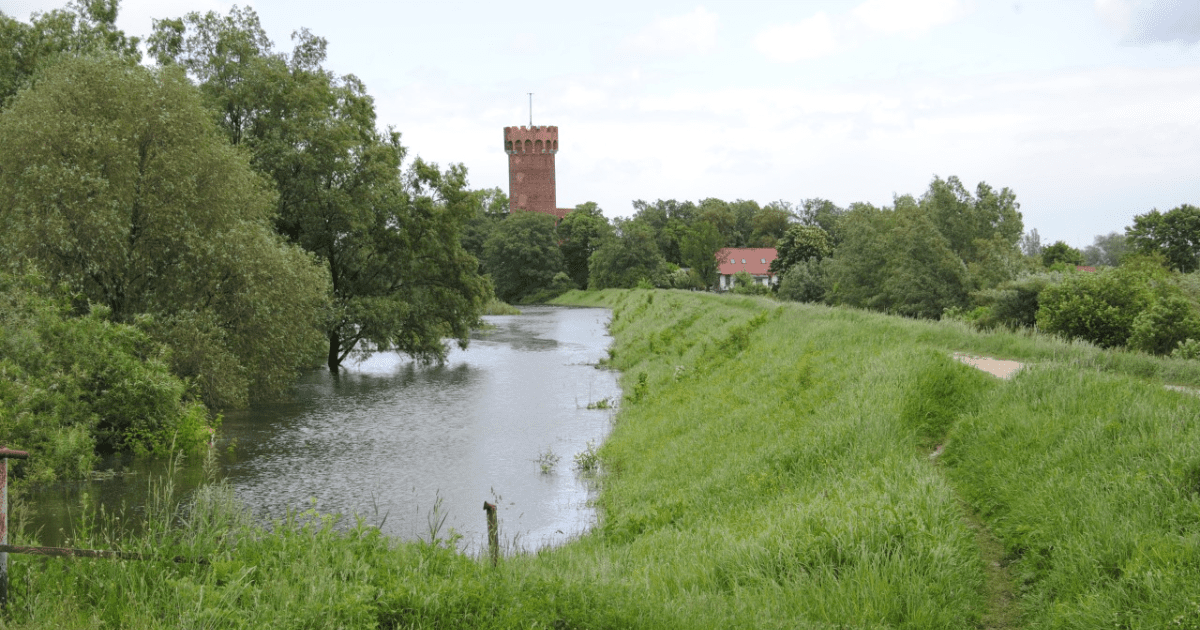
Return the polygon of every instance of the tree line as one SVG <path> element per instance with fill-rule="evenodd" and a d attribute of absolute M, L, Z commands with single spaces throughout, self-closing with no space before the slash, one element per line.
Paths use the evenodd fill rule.
<path fill-rule="evenodd" d="M 0 393 L 0 443 L 37 450 L 45 478 L 85 469 L 95 451 L 162 450 L 173 442 L 198 443 L 208 434 L 195 409 L 223 409 L 283 395 L 300 370 L 324 363 L 333 372 L 353 355 L 391 348 L 427 362 L 445 358 L 448 339 L 463 345 L 494 291 L 460 241 L 473 210 L 464 166 L 443 168 L 409 156 L 395 129 L 378 130 L 373 100 L 360 80 L 324 69 L 327 43 L 304 28 L 294 34 L 291 53 L 276 51 L 251 8 L 157 20 L 146 46 L 156 65 L 143 66 L 138 41 L 115 28 L 118 0 L 80 0 L 22 23 L 0 13 L 0 247 L 5 295 L 0 318 L 33 322 L 27 330 L 4 326 L 0 360 L 6 368 Z M 109 331 L 116 341 L 97 340 L 115 367 L 98 358 L 76 360 L 91 331 Z"/>

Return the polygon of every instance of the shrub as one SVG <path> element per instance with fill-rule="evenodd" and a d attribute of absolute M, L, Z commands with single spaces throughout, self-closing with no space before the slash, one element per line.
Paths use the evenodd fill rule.
<path fill-rule="evenodd" d="M 824 299 L 828 286 L 828 276 L 825 263 L 815 257 L 798 262 L 787 269 L 782 275 L 777 294 L 780 299 L 801 302 L 818 302 Z"/>
<path fill-rule="evenodd" d="M 1200 313 L 1194 304 L 1184 297 L 1177 286 L 1165 284 L 1158 288 L 1156 299 L 1147 309 L 1138 314 L 1133 323 L 1129 344 L 1131 348 L 1154 354 L 1163 355 L 1169 354 L 1187 339 L 1200 339 Z"/>
<path fill-rule="evenodd" d="M 186 396 L 187 385 L 168 371 L 169 351 L 137 327 L 109 321 L 109 309 L 94 306 L 83 316 L 73 316 L 68 294 L 46 287 L 36 275 L 22 277 L 0 276 L 0 382 L 0 444 L 38 453 L 15 470 L 17 475 L 37 481 L 82 477 L 91 470 L 99 452 L 165 453 L 172 445 L 187 449 L 203 444 L 208 437 L 206 408 Z"/>
<path fill-rule="evenodd" d="M 1148 277 L 1137 270 L 1123 267 L 1094 273 L 1069 274 L 1060 283 L 1046 287 L 1039 296 L 1037 323 L 1043 330 L 1070 338 L 1082 339 L 1106 348 L 1125 345 L 1132 333 L 1134 318 L 1153 301 Z"/>

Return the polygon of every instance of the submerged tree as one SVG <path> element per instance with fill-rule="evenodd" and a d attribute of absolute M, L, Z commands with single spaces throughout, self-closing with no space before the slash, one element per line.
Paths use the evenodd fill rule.
<path fill-rule="evenodd" d="M 33 260 L 52 282 L 67 282 L 86 302 L 106 306 L 116 322 L 131 323 L 144 313 L 154 316 L 146 325 L 174 347 L 177 372 L 198 379 L 208 402 L 221 406 L 244 404 L 252 388 L 263 396 L 278 393 L 290 383 L 298 366 L 309 364 L 326 303 L 327 283 L 321 268 L 311 257 L 272 233 L 275 194 L 270 187 L 220 135 L 196 90 L 177 69 L 148 70 L 112 56 L 69 58 L 45 72 L 33 89 L 21 93 L 0 117 L 0 252 L 9 261 Z"/>
<path fill-rule="evenodd" d="M 326 325 L 328 369 L 336 372 L 349 355 L 393 348 L 423 361 L 441 360 L 448 351 L 444 339 L 455 339 L 465 347 L 469 333 L 491 293 L 491 286 L 479 274 L 478 261 L 462 248 L 461 235 L 475 205 L 466 189 L 466 169 L 457 164 L 443 171 L 418 159 L 402 169 L 406 153 L 397 131 L 377 131 L 374 104 L 362 83 L 352 75 L 338 76 L 321 67 L 326 57 L 326 41 L 303 29 L 292 36 L 296 44 L 290 56 L 274 52 L 253 10 L 234 8 L 228 16 L 192 13 L 179 20 L 158 20 L 149 47 L 161 65 L 180 65 L 197 80 L 231 141 L 250 150 L 253 165 L 273 180 L 279 191 L 277 231 L 327 264 L 334 306 Z"/>

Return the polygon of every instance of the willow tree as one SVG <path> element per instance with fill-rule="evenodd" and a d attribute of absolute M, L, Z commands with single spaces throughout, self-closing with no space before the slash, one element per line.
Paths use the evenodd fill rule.
<path fill-rule="evenodd" d="M 208 402 L 221 406 L 245 404 L 251 393 L 270 396 L 290 384 L 298 367 L 311 362 L 325 308 L 328 283 L 319 262 L 272 231 L 276 196 L 269 183 L 251 169 L 244 155 L 225 142 L 194 86 L 176 69 L 150 70 L 114 56 L 68 58 L 43 73 L 31 89 L 20 92 L 0 117 L 0 254 L 7 262 L 31 260 L 53 281 L 69 284 L 87 303 L 105 305 L 118 323 L 140 321 L 173 347 L 175 371 L 198 380 Z"/>
<path fill-rule="evenodd" d="M 363 84 L 353 75 L 339 76 L 323 68 L 327 42 L 304 29 L 296 33 L 292 55 L 275 52 L 252 9 L 234 9 L 227 15 L 190 13 L 182 19 L 158 21 L 149 46 L 160 65 L 183 67 L 197 82 L 231 142 L 249 150 L 253 166 L 272 180 L 279 192 L 277 231 L 326 263 L 334 304 L 326 325 L 328 369 L 336 372 L 349 355 L 391 348 L 429 362 L 446 356 L 445 338 L 456 339 L 463 347 L 492 289 L 478 271 L 478 261 L 464 250 L 459 239 L 474 207 L 466 187 L 466 168 L 456 164 L 445 170 L 417 159 L 404 167 L 406 153 L 397 131 L 377 129 L 374 105 Z"/>

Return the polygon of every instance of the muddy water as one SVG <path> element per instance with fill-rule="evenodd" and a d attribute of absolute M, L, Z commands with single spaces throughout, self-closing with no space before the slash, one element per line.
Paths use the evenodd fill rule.
<path fill-rule="evenodd" d="M 428 538 L 431 520 L 441 520 L 440 537 L 461 533 L 460 547 L 475 552 L 487 544 L 483 501 L 499 504 L 501 537 L 507 545 L 528 549 L 557 544 L 586 530 L 594 521 L 589 480 L 572 469 L 574 456 L 604 439 L 611 425 L 612 410 L 587 409 L 589 403 L 620 397 L 615 372 L 595 368 L 611 341 L 606 332 L 609 310 L 529 307 L 521 315 L 486 317 L 495 328 L 474 334 L 467 350 L 453 349 L 445 365 L 423 367 L 393 353 L 381 353 L 359 363 L 350 363 L 337 378 L 321 369 L 302 378 L 292 400 L 226 415 L 216 447 L 222 475 L 256 516 L 268 521 L 294 509 L 361 515 L 390 535 L 407 539 Z M 162 471 L 136 462 L 113 462 L 114 477 L 45 489 L 30 498 L 38 507 L 41 544 L 57 544 L 69 536 L 71 515 L 78 512 L 82 495 L 110 510 L 137 511 L 150 477 Z M 185 493 L 202 478 L 195 461 L 175 478 Z M 547 451 L 561 458 L 548 474 L 536 460 Z"/>

